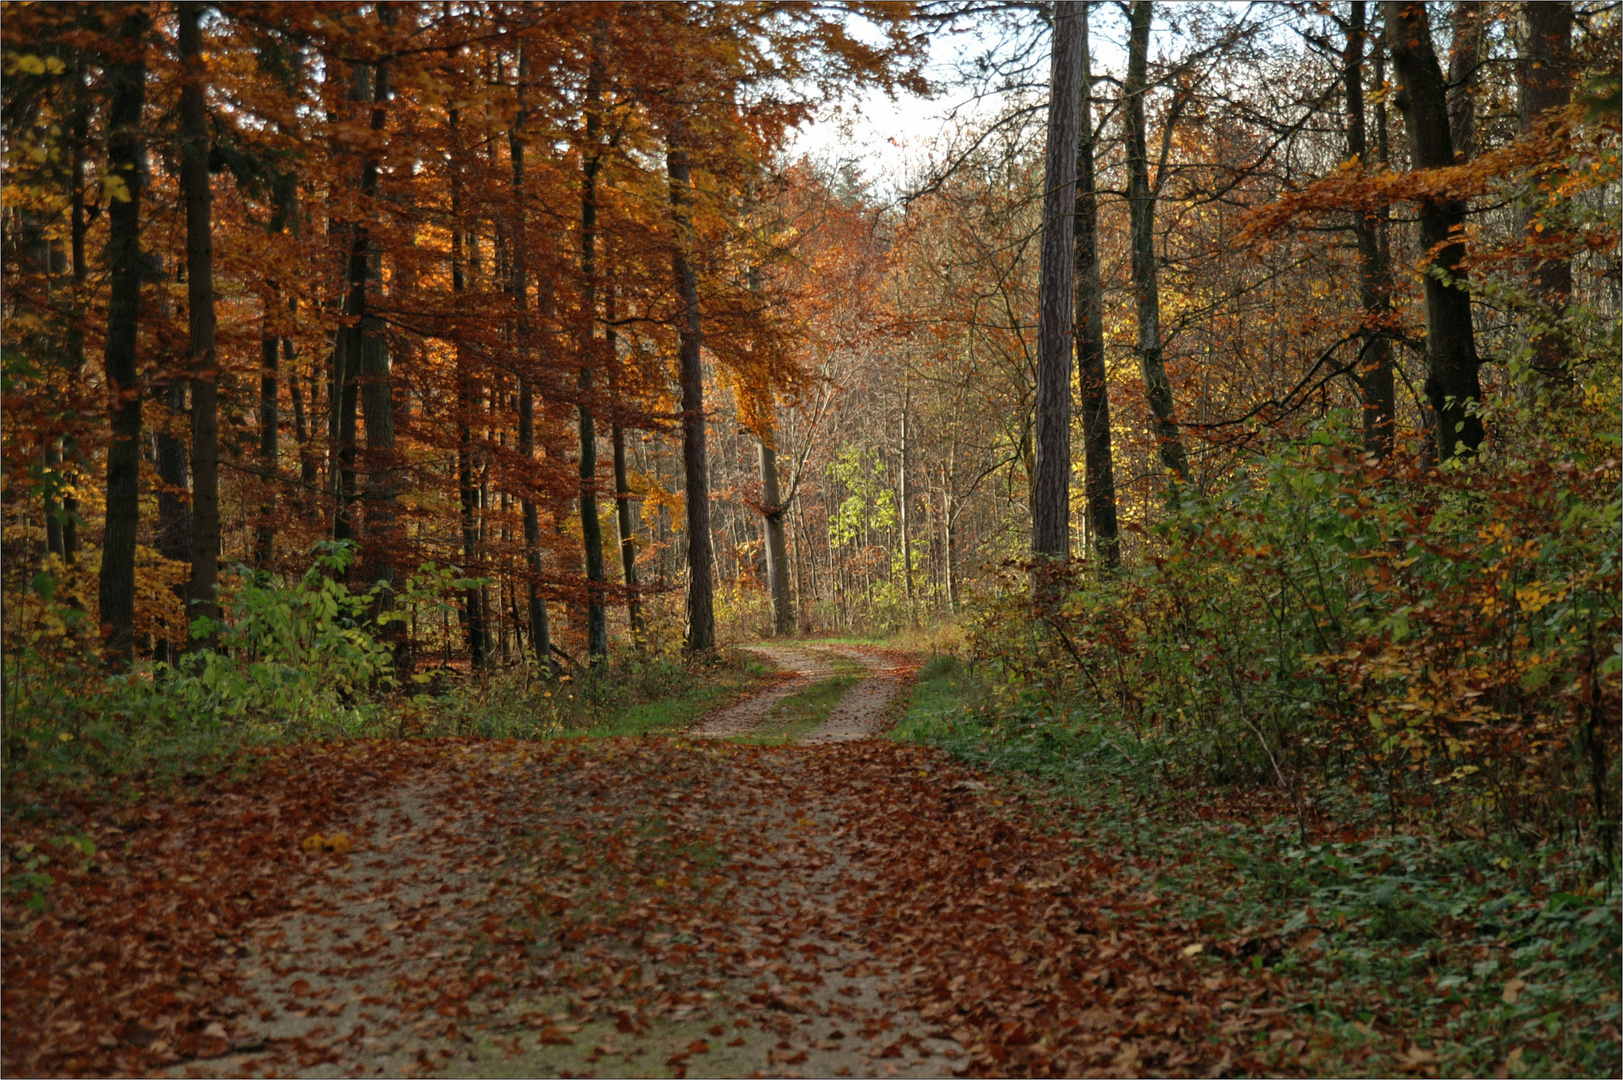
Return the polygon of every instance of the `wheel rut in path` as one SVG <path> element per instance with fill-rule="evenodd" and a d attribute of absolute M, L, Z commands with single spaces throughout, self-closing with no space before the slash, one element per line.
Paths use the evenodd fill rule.
<path fill-rule="evenodd" d="M 750 733 L 760 727 L 774 706 L 785 699 L 834 674 L 833 664 L 813 650 L 780 646 L 751 646 L 748 650 L 787 673 L 773 688 L 746 698 L 700 720 L 687 732 L 691 736 L 705 738 L 726 738 Z"/>
<path fill-rule="evenodd" d="M 818 745 L 871 738 L 881 732 L 887 720 L 890 706 L 911 678 L 917 666 L 902 654 L 870 647 L 842 645 L 796 646 L 759 645 L 746 648 L 789 674 L 773 688 L 732 705 L 696 723 L 688 734 L 703 738 L 725 738 L 750 734 L 762 726 L 776 704 L 836 673 L 828 654 L 859 663 L 868 669 L 867 675 L 847 691 L 820 725 L 798 741 L 804 745 Z"/>

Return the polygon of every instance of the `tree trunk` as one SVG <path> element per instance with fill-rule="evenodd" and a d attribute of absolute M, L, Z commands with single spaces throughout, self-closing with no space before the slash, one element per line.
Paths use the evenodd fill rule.
<path fill-rule="evenodd" d="M 633 510 L 633 496 L 629 484 L 624 429 L 617 409 L 612 415 L 611 430 L 618 538 L 623 581 L 626 591 L 628 630 L 634 644 L 640 648 L 647 635 L 639 597 Z M 619 401 L 615 383 L 619 360 L 616 329 L 615 290 L 611 284 L 605 295 L 605 352 L 608 362 L 611 394 Z"/>
<path fill-rule="evenodd" d="M 336 437 L 339 469 L 333 534 L 335 539 L 351 539 L 358 535 L 354 514 L 357 497 L 357 411 L 361 404 L 361 382 L 369 350 L 364 340 L 374 326 L 368 322 L 367 282 L 371 253 L 369 219 L 378 188 L 380 164 L 375 139 L 363 155 L 356 220 L 352 224 L 351 242 L 346 271 L 347 294 L 343 313 L 348 317 L 339 330 L 333 358 L 336 416 L 333 431 Z M 355 65 L 350 98 L 358 102 L 371 101 L 369 130 L 380 134 L 386 126 L 387 112 L 383 106 L 389 95 L 389 71 L 386 63 Z M 376 14 L 381 27 L 393 26 L 398 14 L 391 8 L 380 4 Z M 392 418 L 389 435 L 392 447 Z M 376 364 L 375 352 L 370 362 Z"/>
<path fill-rule="evenodd" d="M 281 290 L 279 284 L 271 283 L 265 292 L 261 337 L 261 360 L 259 460 L 264 477 L 265 492 L 255 533 L 253 560 L 259 569 L 268 570 L 273 567 L 277 527 L 279 472 L 279 395 L 281 376 L 280 356 L 286 356 L 288 372 L 292 372 L 292 338 L 279 332 Z M 296 176 L 287 172 L 276 179 L 275 206 L 269 230 L 273 236 L 292 228 L 296 212 Z M 290 381 L 301 454 L 303 450 L 304 426 L 296 373 Z M 294 312 L 293 302 L 288 302 L 288 314 Z"/>
<path fill-rule="evenodd" d="M 1083 37 L 1080 26 L 1084 4 L 1075 0 L 1056 0 L 1054 12 L 1040 267 L 1035 416 L 1035 465 L 1032 486 L 1032 549 L 1034 556 L 1066 561 L 1070 554 L 1069 492 L 1071 472 L 1070 445 L 1075 251 L 1074 219 Z"/>
<path fill-rule="evenodd" d="M 112 93 L 107 121 L 109 176 L 123 182 L 123 191 L 110 198 L 108 252 L 110 284 L 104 362 L 110 405 L 112 439 L 107 451 L 105 524 L 98 590 L 99 618 L 106 660 L 116 668 L 128 662 L 133 647 L 134 565 L 138 522 L 141 398 L 137 372 L 137 340 L 141 301 L 140 203 L 144 149 L 142 121 L 146 83 L 145 36 L 150 22 L 144 8 L 128 10 L 119 31 L 119 46 L 134 55 L 109 63 L 106 70 Z"/>
<path fill-rule="evenodd" d="M 1360 259 L 1360 297 L 1365 328 L 1359 372 L 1363 410 L 1365 451 L 1383 460 L 1392 452 L 1395 411 L 1394 371 L 1389 330 L 1392 282 L 1386 247 L 1381 241 L 1386 225 L 1386 210 L 1384 206 L 1378 211 L 1353 217 Z M 1366 37 L 1366 5 L 1364 0 L 1352 0 L 1350 25 L 1344 57 L 1349 156 L 1358 160 L 1361 165 L 1369 165 L 1363 87 L 1363 59 Z"/>
<path fill-rule="evenodd" d="M 73 267 L 73 321 L 69 333 L 69 357 L 70 373 L 76 385 L 84 378 L 85 352 L 83 319 L 85 314 L 88 273 L 86 258 L 87 219 L 84 195 L 87 145 L 89 141 L 89 104 L 85 96 L 83 71 L 77 64 L 73 67 L 75 106 L 71 129 L 70 214 L 71 251 Z M 70 488 L 62 498 L 61 553 L 64 563 L 71 565 L 76 561 L 79 545 L 79 501 Z M 64 450 L 69 457 L 76 458 L 72 445 L 64 439 Z"/>
<path fill-rule="evenodd" d="M 588 598 L 587 614 L 589 663 L 607 656 L 607 630 L 603 588 L 605 577 L 596 491 L 597 446 L 595 436 L 595 421 L 588 404 L 593 382 L 593 371 L 599 362 L 596 352 L 596 300 L 597 272 L 596 259 L 597 177 L 601 164 L 598 109 L 603 75 L 601 27 L 593 34 L 593 52 L 586 92 L 581 211 L 580 261 L 582 278 L 580 338 L 581 365 L 577 384 L 582 396 L 578 406 L 579 462 L 579 498 Z"/>
<path fill-rule="evenodd" d="M 1573 7 L 1569 0 L 1542 2 L 1523 2 L 1519 14 L 1520 58 L 1518 64 L 1518 114 L 1520 131 L 1526 136 L 1539 130 L 1547 111 L 1564 107 L 1570 102 L 1573 82 L 1572 40 Z M 1571 377 L 1566 365 L 1571 356 L 1571 345 L 1558 326 L 1573 290 L 1572 264 L 1569 257 L 1527 262 L 1533 296 L 1549 308 L 1548 326 L 1534 330 L 1531 364 L 1534 376 L 1525 385 L 1529 392 L 1541 386 L 1571 386 Z M 1516 209 L 1517 230 L 1532 237 L 1535 212 L 1543 209 L 1543 199 L 1519 202 Z"/>
<path fill-rule="evenodd" d="M 1478 0 L 1454 0 L 1450 16 L 1452 42 L 1450 57 L 1447 94 L 1452 145 L 1458 162 L 1463 164 L 1475 157 L 1476 127 L 1474 87 L 1476 83 L 1484 18 L 1483 4 Z"/>
<path fill-rule="evenodd" d="M 911 389 L 907 382 L 908 375 L 904 371 L 904 384 L 902 397 L 900 454 L 898 482 L 898 518 L 904 569 L 904 582 L 908 613 L 909 626 L 916 625 L 915 592 L 911 537 L 911 513 L 910 468 L 911 432 L 910 427 Z"/>
<path fill-rule="evenodd" d="M 1094 155 L 1094 139 L 1087 7 L 1084 3 L 1078 25 L 1081 38 L 1080 87 L 1075 222 L 1074 320 L 1076 357 L 1083 419 L 1086 511 L 1092 546 L 1101 567 L 1108 572 L 1120 562 L 1110 414 L 1102 330 L 1103 305 L 1098 254 L 1098 204 Z"/>
<path fill-rule="evenodd" d="M 1127 128 L 1127 176 L 1130 219 L 1131 279 L 1137 314 L 1137 350 L 1147 399 L 1152 412 L 1160 459 L 1177 481 L 1187 476 L 1187 457 L 1175 415 L 1174 399 L 1162 352 L 1157 270 L 1154 243 L 1156 197 L 1149 180 L 1145 110 L 1148 47 L 1153 15 L 1152 0 L 1134 0 L 1131 7 L 1131 25 L 1127 76 L 1122 90 Z"/>
<path fill-rule="evenodd" d="M 1462 264 L 1466 250 L 1461 235 L 1467 210 L 1462 200 L 1443 197 L 1422 200 L 1419 211 L 1422 244 L 1431 254 L 1424 281 L 1426 321 L 1427 375 L 1424 389 L 1433 412 L 1435 448 L 1439 460 L 1448 460 L 1461 450 L 1476 453 L 1484 437 L 1482 421 L 1474 412 L 1481 396 L 1467 277 Z M 1449 124 L 1445 81 L 1433 46 L 1425 5 L 1417 0 L 1383 0 L 1387 36 L 1400 89 L 1399 105 L 1404 111 L 1413 166 L 1417 169 L 1447 168 L 1456 162 Z"/>
<path fill-rule="evenodd" d="M 520 107 L 508 142 L 512 167 L 512 191 L 515 216 L 511 288 L 517 313 L 516 335 L 521 353 L 528 358 L 531 330 L 527 314 L 529 282 L 527 261 L 528 241 L 525 182 L 525 140 L 527 117 L 524 80 L 530 75 L 528 61 L 521 45 L 518 61 Z M 543 567 L 540 545 L 538 513 L 530 478 L 525 476 L 521 507 L 526 569 L 526 612 L 532 649 L 541 671 L 550 674 L 556 670 L 551 653 L 550 630 L 545 598 L 540 590 Z M 517 450 L 525 465 L 534 465 L 534 386 L 527 376 L 519 377 Z"/>
<path fill-rule="evenodd" d="M 457 475 L 464 574 L 473 575 L 479 558 L 478 489 L 475 483 L 472 438 L 472 425 L 475 412 L 472 360 L 458 328 L 455 355 L 457 391 L 456 425 L 458 438 Z M 456 145 L 460 111 L 452 106 L 448 111 L 448 123 L 452 132 L 451 199 L 451 266 L 452 288 L 459 322 L 466 314 L 465 236 L 462 223 L 463 206 L 460 173 L 461 147 Z M 487 643 L 482 590 L 476 585 L 464 589 L 463 622 L 467 637 L 471 668 L 482 671 L 486 664 Z"/>
<path fill-rule="evenodd" d="M 794 621 L 788 574 L 789 570 L 784 520 L 787 507 L 782 500 L 775 448 L 775 432 L 768 430 L 758 443 L 758 464 L 762 493 L 764 538 L 768 583 L 773 615 L 773 636 L 784 636 L 793 632 Z"/>
<path fill-rule="evenodd" d="M 192 440 L 192 489 L 190 564 L 187 622 L 197 618 L 219 619 L 217 598 L 220 540 L 218 480 L 219 450 L 217 387 L 219 373 L 213 279 L 212 206 L 208 160 L 210 139 L 201 56 L 201 4 L 180 5 L 178 35 L 181 64 L 187 70 L 180 97 L 181 151 L 181 184 L 186 210 Z M 197 648 L 212 648 L 217 638 L 212 633 L 194 639 Z"/>
<path fill-rule="evenodd" d="M 687 559 L 689 574 L 686 617 L 685 650 L 690 657 L 702 659 L 715 651 L 709 500 L 706 458 L 706 439 L 701 360 L 702 339 L 696 270 L 691 261 L 694 237 L 692 218 L 691 161 L 679 128 L 669 133 L 666 161 L 670 187 L 674 239 L 672 251 L 674 284 L 681 309 L 679 328 L 679 380 L 681 391 L 686 524 L 688 534 Z"/>

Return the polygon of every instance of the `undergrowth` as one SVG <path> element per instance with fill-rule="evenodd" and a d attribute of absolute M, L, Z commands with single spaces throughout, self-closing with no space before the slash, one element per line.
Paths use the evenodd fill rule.
<path fill-rule="evenodd" d="M 894 738 L 937 746 L 964 762 L 1001 774 L 1080 844 L 1114 854 L 1122 871 L 1162 897 L 1165 916 L 1187 928 L 1201 962 L 1272 970 L 1286 977 L 1295 1024 L 1290 1038 L 1274 1047 L 1281 1070 L 1344 1075 L 1422 1073 L 1519 1076 L 1616 1075 L 1619 1064 L 1619 896 L 1606 882 L 1589 879 L 1593 864 L 1567 846 L 1500 835 L 1471 839 L 1407 823 L 1383 832 L 1355 791 L 1326 792 L 1305 827 L 1283 792 L 1168 781 L 1169 752 L 1163 743 L 1125 739 L 1095 723 L 1057 722 L 1043 709 L 1012 707 L 958 656 L 944 653 L 925 664 Z"/>
<path fill-rule="evenodd" d="M 85 598 L 61 587 L 76 578 L 64 568 L 37 573 L 8 608 L 4 685 L 3 769 L 10 803 L 12 787 L 64 786 L 87 789 L 110 777 L 179 786 L 237 763 L 252 763 L 242 752 L 254 746 L 364 738 L 617 736 L 679 731 L 767 675 L 767 667 L 748 654 L 726 648 L 703 664 L 685 662 L 676 646 L 619 649 L 595 665 L 548 671 L 527 664 L 472 672 L 448 666 L 408 672 L 397 667 L 397 657 L 413 652 L 403 630 L 415 614 L 435 611 L 471 582 L 444 568 L 425 566 L 390 597 L 378 587 L 353 592 L 343 579 L 355 556 L 350 544 L 318 544 L 309 571 L 291 582 L 240 569 L 220 621 L 197 620 L 193 634 L 215 638 L 218 648 L 184 654 L 174 662 L 140 661 L 124 672 L 108 674 L 99 663 L 84 617 Z"/>

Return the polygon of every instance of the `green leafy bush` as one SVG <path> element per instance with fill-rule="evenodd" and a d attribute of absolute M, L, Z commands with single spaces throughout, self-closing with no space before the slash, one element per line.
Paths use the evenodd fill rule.
<path fill-rule="evenodd" d="M 1617 457 L 1483 461 L 1442 471 L 1374 465 L 1346 443 L 1334 421 L 1254 462 L 1212 497 L 1186 492 L 1154 534 L 1156 555 L 1111 577 L 1075 575 L 1052 617 L 1033 619 L 1024 571 L 1010 570 L 1004 597 L 989 605 L 972 633 L 976 662 L 992 671 L 1001 714 L 1011 722 L 1034 709 L 1052 722 L 1105 725 L 1164 760 L 1169 773 L 1213 782 L 1279 786 L 1306 818 L 1331 785 L 1349 786 L 1394 820 L 1422 813 L 1461 830 L 1505 828 L 1551 837 L 1584 835 L 1615 860 L 1619 668 L 1619 516 Z"/>
<path fill-rule="evenodd" d="M 396 617 L 379 609 L 381 586 L 353 594 L 341 578 L 354 559 L 354 546 L 344 542 L 321 542 L 312 566 L 293 586 L 279 587 L 269 576 L 238 567 L 240 584 L 233 590 L 223 620 L 197 619 L 193 626 L 193 638 L 213 637 L 218 648 L 185 654 L 175 664 L 158 663 L 124 677 L 108 704 L 112 714 L 138 722 L 156 722 L 171 726 L 265 726 L 290 735 L 356 733 L 374 712 L 373 694 L 394 686 L 392 649 L 374 631 Z"/>

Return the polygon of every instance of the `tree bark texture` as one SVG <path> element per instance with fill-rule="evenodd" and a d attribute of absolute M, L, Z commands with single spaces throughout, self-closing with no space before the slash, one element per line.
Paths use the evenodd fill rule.
<path fill-rule="evenodd" d="M 1083 423 L 1086 511 L 1092 544 L 1100 566 L 1108 571 L 1119 565 L 1119 543 L 1110 418 L 1102 327 L 1103 304 L 1098 252 L 1098 218 L 1087 6 L 1083 4 L 1078 26 L 1081 38 L 1080 107 L 1078 135 L 1075 229 L 1074 313 L 1076 357 Z"/>
<path fill-rule="evenodd" d="M 1435 450 L 1440 461 L 1450 459 L 1461 451 L 1476 452 L 1485 436 L 1481 420 L 1473 411 L 1481 395 L 1467 278 L 1463 268 L 1465 205 L 1461 200 L 1443 197 L 1422 201 L 1419 214 L 1422 243 L 1430 255 L 1423 286 L 1427 329 L 1427 376 L 1424 390 L 1434 415 Z M 1444 77 L 1433 46 L 1425 5 L 1417 0 L 1383 0 L 1387 38 L 1400 88 L 1412 161 L 1416 169 L 1445 168 L 1455 164 Z"/>
<path fill-rule="evenodd" d="M 138 521 L 141 397 L 137 374 L 137 340 L 141 303 L 140 203 L 144 149 L 142 122 L 146 83 L 145 38 L 150 21 L 144 8 L 129 8 L 121 24 L 117 45 L 121 55 L 110 59 L 106 72 L 112 95 L 107 118 L 109 175 L 122 181 L 124 197 L 110 197 L 108 254 L 110 281 L 104 361 L 111 416 L 111 441 L 107 450 L 105 518 L 102 561 L 98 585 L 98 611 L 106 661 L 116 667 L 128 662 L 133 647 L 134 565 Z"/>
<path fill-rule="evenodd" d="M 681 393 L 686 525 L 688 534 L 687 557 L 689 576 L 687 598 L 685 648 L 690 657 L 709 656 L 715 649 L 711 542 L 701 350 L 702 338 L 696 269 L 692 262 L 694 234 L 692 216 L 691 160 L 679 129 L 669 134 L 666 165 L 670 184 L 673 231 L 673 274 L 680 311 L 678 361 Z"/>
<path fill-rule="evenodd" d="M 1447 91 L 1452 145 L 1459 163 L 1466 163 L 1476 155 L 1476 116 L 1474 87 L 1477 81 L 1485 13 L 1484 4 L 1479 0 L 1454 0 L 1450 14 L 1451 44 Z"/>
<path fill-rule="evenodd" d="M 1376 212 L 1355 214 L 1354 227 L 1360 258 L 1360 298 L 1365 326 L 1359 375 L 1362 398 L 1365 451 L 1383 460 L 1392 452 L 1395 411 L 1395 387 L 1391 341 L 1388 328 L 1391 316 L 1391 274 L 1382 237 L 1387 225 L 1384 206 Z M 1367 7 L 1364 0 L 1352 0 L 1344 63 L 1349 156 L 1369 166 L 1363 85 L 1363 59 L 1366 46 Z"/>
<path fill-rule="evenodd" d="M 181 185 L 184 196 L 187 230 L 187 270 L 190 353 L 192 461 L 192 499 L 187 620 L 220 617 L 217 597 L 220 541 L 219 496 L 218 358 L 213 277 L 212 202 L 208 161 L 210 140 L 201 55 L 201 3 L 180 5 L 178 35 L 181 63 L 187 70 L 180 97 L 181 147 Z M 213 634 L 192 639 L 198 647 L 212 647 Z"/>
<path fill-rule="evenodd" d="M 1083 36 L 1080 27 L 1084 4 L 1075 0 L 1057 0 L 1053 14 L 1053 37 L 1044 188 L 1043 231 L 1039 268 L 1037 358 L 1035 405 L 1035 464 L 1032 491 L 1032 555 L 1065 561 L 1070 555 L 1069 489 L 1071 473 L 1070 446 L 1075 252 L 1074 221 Z"/>
<path fill-rule="evenodd" d="M 1160 459 L 1177 481 L 1187 476 L 1187 456 L 1175 415 L 1174 399 L 1162 351 L 1157 269 L 1154 242 L 1156 193 L 1150 187 L 1145 110 L 1148 47 L 1153 15 L 1152 0 L 1134 0 L 1131 7 L 1128 70 L 1122 92 L 1127 129 L 1127 174 L 1130 221 L 1131 277 L 1137 316 L 1137 350 L 1148 404 L 1151 408 Z"/>
<path fill-rule="evenodd" d="M 1518 120 L 1523 136 L 1538 132 L 1549 110 L 1563 108 L 1570 103 L 1573 86 L 1573 7 L 1569 0 L 1526 1 L 1520 5 L 1518 28 L 1522 51 L 1518 64 Z M 1573 277 L 1570 257 L 1530 261 L 1531 293 L 1551 311 L 1550 322 L 1557 322 L 1572 294 Z M 1570 342 L 1553 326 L 1533 335 L 1531 364 L 1535 378 L 1528 386 L 1569 384 Z M 1517 204 L 1517 228 L 1525 235 L 1532 234 L 1534 212 L 1542 207 L 1532 198 Z"/>

